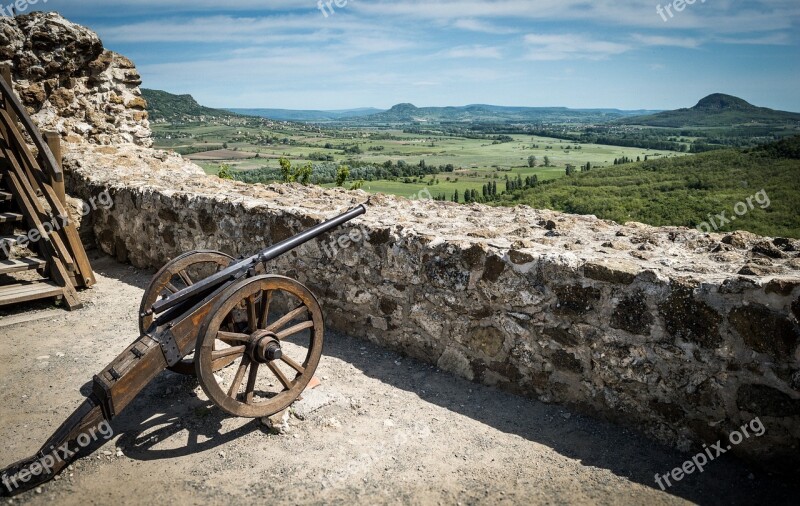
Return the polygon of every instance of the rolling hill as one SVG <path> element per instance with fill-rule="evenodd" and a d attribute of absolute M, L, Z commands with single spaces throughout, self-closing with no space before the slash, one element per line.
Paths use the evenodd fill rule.
<path fill-rule="evenodd" d="M 141 88 L 142 95 L 148 104 L 147 109 L 150 116 L 150 120 L 154 122 L 199 121 L 241 117 L 241 115 L 229 111 L 202 106 L 189 94 L 177 95 L 163 91 Z"/>
<path fill-rule="evenodd" d="M 408 103 L 394 105 L 390 110 L 358 118 L 361 122 L 376 123 L 446 123 L 450 122 L 463 123 L 569 123 L 573 122 L 584 123 L 603 123 L 626 117 L 652 113 L 656 111 L 627 111 L 615 109 L 571 109 L 564 107 L 513 107 L 478 104 L 456 107 L 428 107 L 420 108 Z"/>
<path fill-rule="evenodd" d="M 332 110 L 328 111 L 318 110 L 300 110 L 280 109 L 258 108 L 230 108 L 226 110 L 239 114 L 261 117 L 281 121 L 306 122 L 331 122 L 363 117 L 382 112 L 384 110 L 373 108 L 365 108 L 341 110 Z"/>
<path fill-rule="evenodd" d="M 782 126 L 788 124 L 800 124 L 800 113 L 796 113 L 781 111 L 755 106 L 740 98 L 720 93 L 715 93 L 700 100 L 694 107 L 662 112 L 654 114 L 621 119 L 616 123 L 630 125 L 677 128 L 706 127 L 730 127 L 736 125 L 755 125 Z"/>

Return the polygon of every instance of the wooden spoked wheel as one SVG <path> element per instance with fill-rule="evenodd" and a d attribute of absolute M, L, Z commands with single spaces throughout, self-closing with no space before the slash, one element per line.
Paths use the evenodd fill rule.
<path fill-rule="evenodd" d="M 207 318 L 199 335 L 194 355 L 196 372 L 203 389 L 210 399 L 226 412 L 235 416 L 255 418 L 272 415 L 284 409 L 297 399 L 313 377 L 322 355 L 324 328 L 322 312 L 318 302 L 309 289 L 294 279 L 275 275 L 263 275 L 241 281 L 222 294 Z M 215 374 L 214 367 L 219 353 L 229 353 L 236 358 L 231 366 Z"/>
<path fill-rule="evenodd" d="M 153 315 L 141 316 L 152 307 L 154 303 L 213 274 L 226 267 L 233 261 L 233 257 L 217 251 L 199 250 L 185 253 L 170 261 L 155 274 L 145 292 L 140 307 L 140 332 L 143 334 L 148 330 L 154 319 Z M 191 375 L 195 374 L 193 354 L 190 354 L 185 358 L 169 368 L 173 371 L 182 374 Z M 223 367 L 228 364 L 220 364 L 219 367 Z"/>

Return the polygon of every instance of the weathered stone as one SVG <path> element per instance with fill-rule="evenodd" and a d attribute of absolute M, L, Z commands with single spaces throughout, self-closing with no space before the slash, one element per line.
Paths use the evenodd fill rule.
<path fill-rule="evenodd" d="M 469 335 L 467 341 L 467 347 L 471 350 L 477 351 L 488 357 L 495 357 L 503 350 L 504 338 L 503 334 L 498 328 L 491 327 L 476 327 Z"/>
<path fill-rule="evenodd" d="M 558 298 L 556 306 L 553 310 L 557 313 L 562 314 L 584 315 L 593 309 L 595 304 L 600 300 L 600 291 L 592 287 L 584 287 L 580 285 L 571 285 L 567 286 L 559 285 L 552 288 Z"/>
<path fill-rule="evenodd" d="M 110 51 L 105 51 L 97 35 L 90 30 L 70 22 L 56 13 L 33 12 L 15 17 L 0 16 L 0 33 L 8 34 L 0 52 L 0 63 L 11 63 L 15 89 L 41 130 L 57 130 L 65 140 L 117 145 L 129 142 L 151 147 L 150 129 L 138 86 L 140 82 L 138 75 L 130 60 Z M 130 105 L 106 114 L 108 106 L 115 103 Z"/>
<path fill-rule="evenodd" d="M 754 263 L 749 263 L 741 268 L 737 273 L 741 275 L 758 276 L 766 276 L 772 274 L 777 274 L 781 272 L 780 267 L 764 266 L 758 265 Z"/>
<path fill-rule="evenodd" d="M 758 416 L 785 417 L 800 416 L 800 399 L 794 398 L 779 390 L 765 385 L 744 385 L 738 389 L 737 400 L 737 405 L 739 409 L 750 412 Z"/>
<path fill-rule="evenodd" d="M 549 327 L 551 328 L 546 328 L 541 332 L 545 335 L 551 338 L 555 341 L 564 346 L 575 346 L 581 341 L 567 329 L 556 327 Z"/>
<path fill-rule="evenodd" d="M 587 277 L 595 280 L 618 284 L 629 284 L 633 282 L 636 276 L 642 269 L 629 262 L 613 260 L 604 260 L 600 261 L 587 263 L 584 267 L 584 272 Z"/>
<path fill-rule="evenodd" d="M 487 258 L 482 279 L 491 282 L 496 282 L 507 266 L 504 260 L 498 256 L 492 255 Z"/>
<path fill-rule="evenodd" d="M 770 242 L 768 241 L 760 241 L 752 247 L 752 252 L 758 254 L 766 256 L 770 258 L 787 258 L 787 255 Z"/>
<path fill-rule="evenodd" d="M 747 345 L 756 351 L 769 354 L 779 360 L 791 354 L 800 340 L 800 329 L 782 313 L 774 311 L 763 305 L 757 304 L 738 307 L 730 312 L 729 321 L 741 336 Z"/>
<path fill-rule="evenodd" d="M 626 297 L 616 306 L 612 315 L 610 324 L 614 328 L 625 330 L 634 334 L 643 335 L 649 335 L 653 324 L 655 320 L 653 316 L 650 312 L 646 302 L 646 294 L 640 291 L 638 291 Z"/>
<path fill-rule="evenodd" d="M 765 287 L 765 293 L 774 293 L 783 296 L 791 295 L 794 289 L 800 286 L 800 279 L 772 279 Z"/>
<path fill-rule="evenodd" d="M 441 369 L 452 373 L 470 380 L 474 379 L 475 375 L 470 363 L 470 362 L 464 354 L 452 347 L 447 347 L 437 362 L 437 366 Z"/>
<path fill-rule="evenodd" d="M 722 238 L 721 242 L 731 245 L 738 249 L 748 249 L 759 237 L 752 233 L 744 231 L 736 231 Z"/>
<path fill-rule="evenodd" d="M 696 298 L 692 288 L 684 284 L 673 285 L 672 291 L 668 299 L 659 305 L 659 311 L 664 319 L 668 333 L 674 338 L 678 338 L 688 340 L 707 348 L 713 348 L 719 345 L 722 340 L 719 329 L 722 318 L 714 309 Z"/>
<path fill-rule="evenodd" d="M 535 259 L 531 254 L 515 250 L 511 250 L 509 253 L 509 258 L 511 262 L 517 265 L 521 265 L 533 262 Z"/>
<path fill-rule="evenodd" d="M 570 353 L 560 349 L 554 351 L 551 357 L 551 361 L 557 370 L 565 370 L 570 372 L 579 373 L 583 372 L 583 365 L 580 360 Z"/>

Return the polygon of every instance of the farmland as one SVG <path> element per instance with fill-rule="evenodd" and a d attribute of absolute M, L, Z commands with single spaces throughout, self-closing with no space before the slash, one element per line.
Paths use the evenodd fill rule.
<path fill-rule="evenodd" d="M 296 167 L 311 162 L 316 167 L 322 164 L 368 166 L 382 166 L 388 162 L 417 168 L 422 160 L 429 169 L 426 174 L 381 179 L 365 177 L 362 188 L 367 191 L 413 196 L 426 187 L 431 194 L 451 199 L 456 190 L 462 196 L 467 189 L 481 192 L 483 185 L 490 181 L 500 182 L 500 192 L 506 177 L 524 179 L 535 174 L 540 182 L 564 177 L 567 163 L 580 168 L 588 163 L 595 168 L 613 165 L 615 159 L 641 160 L 684 155 L 675 152 L 579 143 L 558 139 L 527 135 L 485 136 L 481 138 L 407 133 L 400 129 L 356 128 L 328 128 L 286 123 L 262 123 L 252 118 L 232 124 L 156 124 L 153 128 L 157 147 L 174 150 L 192 159 L 208 173 L 217 174 L 223 164 L 229 167 L 237 178 L 249 173 L 263 173 L 274 176 L 258 179 L 262 183 L 277 179 L 274 175 L 279 169 L 278 158 L 287 158 Z M 331 187 L 331 182 L 317 181 L 311 180 Z M 349 187 L 355 181 L 349 180 L 345 184 Z"/>

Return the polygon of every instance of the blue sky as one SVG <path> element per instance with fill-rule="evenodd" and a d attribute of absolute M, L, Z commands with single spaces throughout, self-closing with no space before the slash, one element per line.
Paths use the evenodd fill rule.
<path fill-rule="evenodd" d="M 40 0 L 35 8 L 59 11 L 68 18 L 96 30 L 107 47 L 134 59 L 147 87 L 194 95 L 202 104 L 217 107 L 267 107 L 297 109 L 340 109 L 372 106 L 384 108 L 405 101 L 421 106 L 464 105 L 474 103 L 528 106 L 607 107 L 629 109 L 668 109 L 691 106 L 704 96 L 717 91 L 739 96 L 757 105 L 800 112 L 800 0 L 696 0 L 679 10 L 665 0 L 501 0 L 487 1 L 413 0 L 340 0 L 320 9 L 317 0 L 136 0 Z"/>

